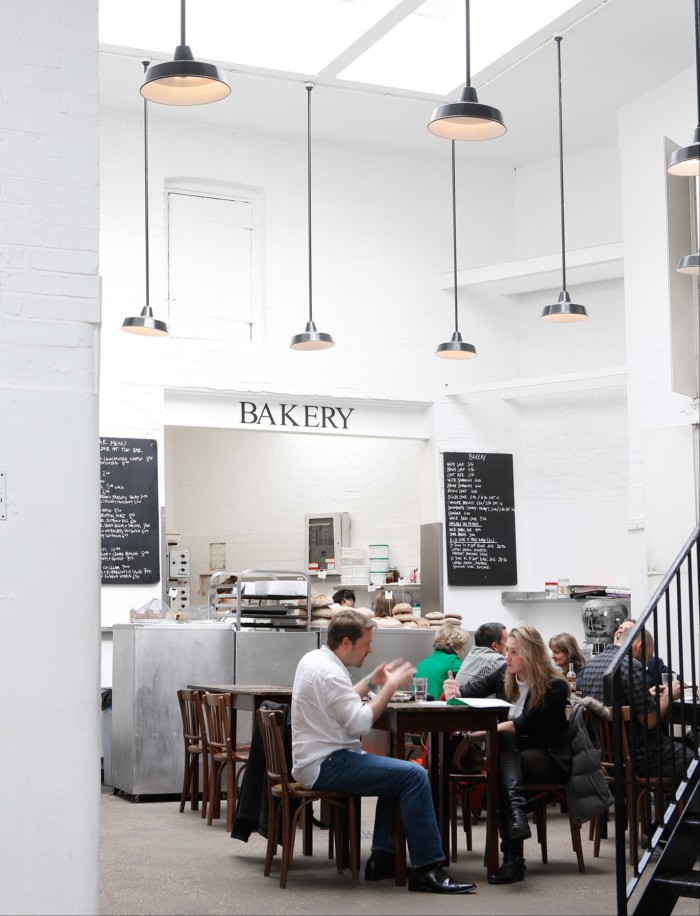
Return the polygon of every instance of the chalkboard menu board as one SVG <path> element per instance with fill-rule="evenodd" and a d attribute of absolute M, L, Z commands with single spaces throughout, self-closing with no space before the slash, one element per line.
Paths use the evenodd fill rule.
<path fill-rule="evenodd" d="M 101 494 L 101 562 L 102 584 L 107 585 L 156 583 L 160 580 L 157 445 L 156 440 L 125 438 L 100 438 Z"/>
<path fill-rule="evenodd" d="M 444 453 L 444 476 L 446 523 L 447 584 L 454 585 L 517 585 L 513 472 L 513 462 L 511 454 L 465 453 Z"/>

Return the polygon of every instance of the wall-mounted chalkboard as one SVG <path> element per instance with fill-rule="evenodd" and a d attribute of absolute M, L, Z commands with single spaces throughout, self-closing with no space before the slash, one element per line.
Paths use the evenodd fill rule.
<path fill-rule="evenodd" d="M 156 440 L 125 438 L 100 438 L 101 496 L 101 560 L 102 584 L 107 585 L 156 583 L 160 580 L 157 447 Z"/>
<path fill-rule="evenodd" d="M 449 585 L 517 585 L 513 471 L 512 455 L 508 454 L 444 452 L 444 486 L 445 496 L 447 576 Z"/>

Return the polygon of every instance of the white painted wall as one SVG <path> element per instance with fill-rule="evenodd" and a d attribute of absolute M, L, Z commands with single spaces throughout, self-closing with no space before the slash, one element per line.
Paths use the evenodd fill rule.
<path fill-rule="evenodd" d="M 0 678 L 6 700 L 3 711 L 4 735 L 0 807 L 1 913 L 97 913 L 98 905 L 100 766 L 99 596 L 99 476 L 97 430 L 98 333 L 99 322 L 98 233 L 97 0 L 28 1 L 0 4 L 0 124 L 2 134 L 0 226 L 0 468 L 7 480 L 7 518 L 0 521 Z"/>

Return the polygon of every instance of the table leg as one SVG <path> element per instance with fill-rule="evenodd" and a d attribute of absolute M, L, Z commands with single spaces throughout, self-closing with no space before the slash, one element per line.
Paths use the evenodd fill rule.
<path fill-rule="evenodd" d="M 488 776 L 486 785 L 487 803 L 486 844 L 485 864 L 489 875 L 498 869 L 499 861 L 498 800 L 499 771 L 498 754 L 498 734 L 497 725 L 495 721 L 488 730 L 486 740 L 487 753 L 486 762 L 486 769 Z"/>
<path fill-rule="evenodd" d="M 397 797 L 395 817 L 395 886 L 405 886 L 407 882 L 407 862 L 405 833 L 401 816 L 400 807 Z M 398 724 L 394 745 L 390 745 L 390 754 L 400 759 L 404 758 L 405 736 L 404 730 Z"/>

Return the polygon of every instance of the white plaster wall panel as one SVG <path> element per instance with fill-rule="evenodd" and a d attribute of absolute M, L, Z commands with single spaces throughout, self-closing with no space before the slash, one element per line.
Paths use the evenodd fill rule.
<path fill-rule="evenodd" d="M 0 522 L 1 587 L 0 592 L 0 667 L 4 684 L 49 683 L 86 701 L 81 715 L 57 703 L 42 724 L 42 738 L 52 749 L 52 790 L 46 793 L 46 761 L 9 750 L 4 756 L 3 777 L 8 785 L 22 786 L 22 792 L 4 793 L 0 801 L 3 913 L 94 913 L 98 910 L 100 725 L 99 720 L 99 469 L 97 459 L 97 327 L 100 313 L 97 250 L 98 239 L 97 4 L 94 0 L 65 0 L 50 4 L 29 0 L 0 7 L 1 150 L 0 259 L 0 467 L 7 480 L 7 518 Z M 27 619 L 32 610 L 26 583 L 35 581 L 39 567 L 52 592 L 51 609 L 41 617 L 41 640 Z M 15 703 L 5 709 L 5 726 L 22 742 L 28 738 L 26 718 Z"/>
<path fill-rule="evenodd" d="M 172 464 L 173 491 L 166 494 L 167 505 L 177 507 L 177 520 L 167 528 L 177 528 L 185 538 L 195 537 L 198 550 L 192 554 L 193 575 L 208 571 L 208 559 L 202 543 L 223 539 L 227 544 L 227 562 L 230 568 L 263 568 L 306 569 L 304 515 L 319 512 L 349 511 L 351 516 L 351 546 L 367 547 L 372 542 L 389 543 L 391 563 L 407 573 L 419 563 L 419 497 L 417 453 L 420 442 L 355 439 L 338 451 L 338 440 L 281 433 L 260 434 L 226 430 L 167 429 L 168 462 Z M 205 568 L 195 570 L 195 563 L 205 560 Z M 393 473 L 387 476 L 383 470 L 389 462 Z"/>
<path fill-rule="evenodd" d="M 565 137 L 564 179 L 566 251 L 621 241 L 622 235 L 622 216 L 619 155 L 616 147 L 598 148 L 567 156 Z M 517 168 L 515 180 L 514 215 L 516 226 L 517 258 L 527 258 L 550 253 L 558 255 L 561 251 L 561 221 L 560 180 L 558 150 L 554 149 L 552 158 Z"/>
<path fill-rule="evenodd" d="M 436 275 L 450 260 L 450 202 L 449 169 L 419 157 L 393 157 L 390 164 L 378 153 L 321 145 L 314 152 L 314 315 L 335 337 L 338 347 L 330 354 L 314 354 L 313 362 L 288 349 L 289 338 L 307 318 L 305 144 L 242 136 L 233 140 L 219 132 L 191 131 L 151 118 L 152 301 L 156 312 L 164 294 L 163 213 L 156 196 L 166 178 L 201 175 L 264 189 L 264 308 L 266 315 L 266 350 L 170 339 L 164 347 L 153 348 L 150 367 L 167 386 L 195 385 L 215 389 L 239 388 L 316 392 L 323 384 L 333 393 L 376 391 L 376 381 L 402 398 L 423 397 L 445 370 L 433 359 L 434 345 L 452 330 L 450 299 L 436 292 Z M 460 235 L 466 252 L 475 247 L 485 259 L 503 247 L 503 231 L 485 227 L 477 215 L 488 203 L 504 216 L 501 224 L 510 225 L 510 171 L 485 167 L 468 170 L 461 193 L 472 224 L 465 217 Z M 140 143 L 118 143 L 125 118 L 109 116 L 104 121 L 103 199 L 105 224 L 111 223 L 109 203 L 121 194 L 129 175 L 142 188 Z M 121 375 L 133 356 L 124 334 L 113 338 L 125 314 L 124 272 L 105 268 L 105 335 L 104 376 Z M 129 241 L 128 249 L 118 253 L 138 264 L 143 246 L 142 205 L 135 201 L 132 216 L 122 212 L 119 244 Z M 143 295 L 140 281 L 130 295 L 140 304 Z M 437 310 L 444 311 L 446 330 L 436 326 Z M 274 368 L 269 363 L 270 349 L 276 354 Z M 133 132 L 138 139 L 140 125 L 134 121 Z M 411 373 L 401 371 L 410 363 Z"/>
<path fill-rule="evenodd" d="M 670 374 L 670 343 L 666 243 L 664 135 L 682 145 L 690 141 L 696 120 L 695 72 L 691 69 L 620 110 L 619 144 L 622 173 L 623 223 L 625 259 L 626 321 L 629 380 L 629 434 L 630 490 L 628 494 L 629 514 L 643 525 L 643 488 L 649 492 L 654 483 L 645 474 L 642 444 L 644 431 L 675 425 L 685 425 L 697 419 L 697 404 L 671 391 Z M 640 529 L 630 534 L 632 543 L 631 576 L 636 599 L 652 593 L 656 580 L 647 577 L 646 534 Z M 679 550 L 690 532 L 678 529 L 675 534 Z"/>

